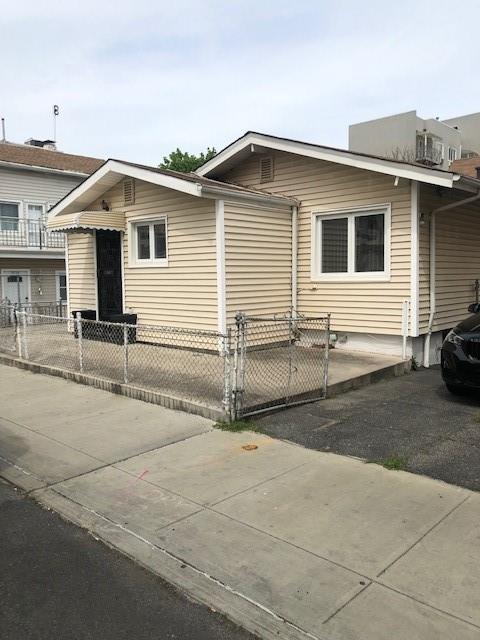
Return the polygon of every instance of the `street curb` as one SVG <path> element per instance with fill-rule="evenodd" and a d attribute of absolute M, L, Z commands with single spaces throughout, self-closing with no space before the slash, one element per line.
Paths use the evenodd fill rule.
<path fill-rule="evenodd" d="M 327 398 L 331 398 L 340 395 L 349 391 L 361 388 L 378 382 L 407 374 L 411 371 L 411 361 L 403 361 L 372 372 L 360 375 L 332 384 L 327 387 Z"/>
<path fill-rule="evenodd" d="M 233 590 L 229 587 L 179 558 L 155 545 L 99 514 L 61 495 L 53 489 L 39 488 L 29 495 L 43 506 L 56 512 L 69 521 L 87 530 L 97 539 L 126 556 L 149 571 L 156 574 L 193 600 L 222 614 L 236 624 L 265 640 L 328 640 L 324 637 L 319 637 L 302 630 Z"/>

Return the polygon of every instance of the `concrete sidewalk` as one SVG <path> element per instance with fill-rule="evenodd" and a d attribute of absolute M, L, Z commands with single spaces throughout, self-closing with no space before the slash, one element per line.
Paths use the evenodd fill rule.
<path fill-rule="evenodd" d="M 254 433 L 231 434 L 214 430 L 208 421 L 60 380 L 1 366 L 2 405 L 0 411 L 0 474 L 28 490 L 38 499 L 200 600 L 264 638 L 355 640 L 437 640 L 441 638 L 480 639 L 480 496 L 467 490 L 403 472 L 393 472 L 349 458 L 314 451 Z"/>

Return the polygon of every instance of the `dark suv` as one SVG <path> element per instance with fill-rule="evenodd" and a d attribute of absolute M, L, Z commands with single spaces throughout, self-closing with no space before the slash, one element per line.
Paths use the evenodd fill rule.
<path fill-rule="evenodd" d="M 480 391 L 480 304 L 473 304 L 468 307 L 468 311 L 473 314 L 459 324 L 446 335 L 441 350 L 441 369 L 443 379 L 449 391 L 456 394 L 468 389 L 475 389 Z"/>

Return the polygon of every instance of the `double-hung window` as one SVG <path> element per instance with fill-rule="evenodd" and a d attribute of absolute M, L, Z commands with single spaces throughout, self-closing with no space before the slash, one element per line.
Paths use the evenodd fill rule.
<path fill-rule="evenodd" d="M 351 211 L 333 212 L 329 214 L 314 214 L 313 222 L 314 226 L 313 232 L 314 242 L 312 268 L 312 278 L 320 280 L 383 280 L 389 278 L 389 258 L 390 212 L 387 206 Z"/>
<path fill-rule="evenodd" d="M 19 219 L 19 210 L 20 208 L 18 203 L 4 202 L 0 202 L 0 231 L 18 231 Z"/>
<path fill-rule="evenodd" d="M 131 224 L 131 250 L 133 259 L 132 263 L 138 265 L 147 265 L 152 264 L 162 266 L 166 266 L 168 261 L 167 248 L 167 222 L 165 217 L 148 220 L 142 220 Z"/>

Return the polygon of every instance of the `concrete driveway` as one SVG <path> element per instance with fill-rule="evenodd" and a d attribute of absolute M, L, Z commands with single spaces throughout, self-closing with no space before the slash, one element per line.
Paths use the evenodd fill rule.
<path fill-rule="evenodd" d="M 378 383 L 331 399 L 287 410 L 256 420 L 262 431 L 272 436 L 289 440 L 309 448 L 358 457 L 365 460 L 382 462 L 399 457 L 407 471 L 426 475 L 475 490 L 480 490 L 480 395 L 453 396 L 446 389 L 441 379 L 439 367 L 432 367 Z"/>
<path fill-rule="evenodd" d="M 60 380 L 0 367 L 0 385 L 8 390 L 0 411 L 4 463 L 3 474 L 27 489 L 34 489 L 31 495 L 190 594 L 263 638 L 330 640 L 434 640 L 445 638 L 476 640 L 480 637 L 480 496 L 469 490 L 404 472 L 393 472 L 349 458 L 312 450 L 253 432 L 231 433 L 214 430 L 209 422 Z M 61 401 L 63 407 L 76 407 L 77 417 L 51 409 Z M 40 403 L 26 407 L 24 399 L 36 394 Z M 50 402 L 41 402 L 41 389 Z"/>

